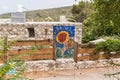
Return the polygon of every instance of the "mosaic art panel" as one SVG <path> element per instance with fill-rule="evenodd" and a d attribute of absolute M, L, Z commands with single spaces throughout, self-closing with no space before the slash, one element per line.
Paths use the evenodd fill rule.
<path fill-rule="evenodd" d="M 56 52 L 55 50 L 56 54 L 56 58 L 70 58 L 74 56 L 74 42 L 75 30 L 75 26 L 54 26 L 53 29 L 53 37 L 55 41 L 55 46 Z"/>

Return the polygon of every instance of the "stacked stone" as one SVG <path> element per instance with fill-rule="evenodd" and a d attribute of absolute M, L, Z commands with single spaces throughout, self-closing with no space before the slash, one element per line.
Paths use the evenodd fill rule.
<path fill-rule="evenodd" d="M 62 22 L 38 22 L 32 23 L 32 22 L 30 23 L 1 23 L 0 26 L 0 37 L 8 36 L 8 39 L 11 40 L 17 40 L 15 39 L 20 40 L 44 40 L 49 39 L 53 40 L 53 26 L 61 25 L 68 26 L 75 26 L 75 41 L 79 43 L 80 44 L 81 44 L 82 32 L 82 24 L 80 23 Z M 29 37 L 29 33 L 27 29 L 29 28 L 34 28 L 35 36 L 36 37 Z"/>
<path fill-rule="evenodd" d="M 62 70 L 68 70 L 72 69 L 76 70 L 79 69 L 94 68 L 95 68 L 110 67 L 111 65 L 107 62 L 110 60 L 106 60 L 92 61 L 80 61 L 76 63 L 75 63 L 73 59 L 57 59 L 56 61 L 50 60 L 35 61 L 32 61 L 26 62 L 27 68 L 27 72 L 36 71 L 47 71 Z M 113 62 L 118 63 L 120 63 L 120 59 L 113 59 Z"/>

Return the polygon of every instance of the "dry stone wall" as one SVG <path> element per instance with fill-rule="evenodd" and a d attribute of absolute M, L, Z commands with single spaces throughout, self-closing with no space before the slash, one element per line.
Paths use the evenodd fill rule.
<path fill-rule="evenodd" d="M 1 37 L 8 36 L 8 39 L 11 40 L 17 40 L 15 39 L 20 40 L 42 40 L 51 39 L 52 41 L 53 37 L 53 26 L 60 25 L 73 26 L 74 24 L 75 28 L 75 41 L 79 43 L 81 43 L 82 31 L 82 24 L 80 23 L 62 22 L 28 22 L 26 23 L 22 23 L 24 24 L 18 23 L 0 23 L 0 35 Z M 35 33 L 34 37 L 30 37 L 29 34 L 28 28 L 30 28 L 34 29 L 34 33 Z"/>
<path fill-rule="evenodd" d="M 108 59 L 104 60 L 92 61 L 80 61 L 76 63 L 75 63 L 73 59 L 59 59 L 55 61 L 51 60 L 47 60 L 37 61 L 29 61 L 25 63 L 27 65 L 27 69 L 26 72 L 39 71 L 49 71 L 60 70 L 64 70 L 77 69 L 75 70 L 79 69 L 92 68 L 99 68 L 108 67 L 112 67 L 112 65 L 107 62 L 109 62 L 112 60 L 106 60 Z M 112 59 L 113 62 L 118 64 L 119 62 L 120 64 L 120 59 L 119 58 L 117 59 Z"/>

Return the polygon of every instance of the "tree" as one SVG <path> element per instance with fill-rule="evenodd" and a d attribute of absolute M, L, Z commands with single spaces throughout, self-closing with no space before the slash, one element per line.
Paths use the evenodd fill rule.
<path fill-rule="evenodd" d="M 104 36 L 102 35 L 109 36 L 118 35 L 120 38 L 120 25 L 119 27 L 120 21 L 120 5 L 119 7 L 120 3 L 120 0 L 92 0 L 94 1 L 93 5 L 94 3 L 95 13 L 93 19 L 94 17 L 94 24 L 95 22 L 94 26 L 96 26 L 96 31 L 95 31 L 98 36 Z"/>
<path fill-rule="evenodd" d="M 120 22 L 120 9 L 119 4 L 120 6 L 120 0 L 93 0 L 93 3 L 92 3 L 94 7 L 94 12 L 89 18 L 84 20 L 83 25 L 83 42 L 85 42 L 85 43 L 98 38 L 105 36 L 118 36 L 119 39 L 120 37 L 120 28 L 119 24 Z M 86 30 L 88 31 L 86 34 Z"/>
<path fill-rule="evenodd" d="M 84 20 L 85 19 L 90 16 L 93 11 L 93 9 L 91 8 L 93 8 L 90 2 L 85 2 L 81 1 L 81 3 L 80 1 L 78 5 L 76 4 L 74 4 L 71 10 L 72 14 L 73 14 L 73 18 L 78 22 L 83 22 Z"/>
<path fill-rule="evenodd" d="M 93 3 L 88 2 L 84 2 L 83 1 L 79 2 L 79 4 L 74 4 L 71 10 L 73 15 L 73 19 L 74 19 L 78 22 L 82 22 L 83 24 L 83 35 L 82 42 L 85 43 L 90 42 L 88 41 L 92 40 L 96 39 L 96 37 L 93 32 L 94 29 L 93 24 L 94 23 L 92 17 L 91 17 L 94 12 L 93 5 Z"/>
<path fill-rule="evenodd" d="M 95 32 L 96 28 L 95 26 L 94 28 L 94 19 L 93 21 L 92 17 L 89 17 L 83 21 L 82 28 L 83 29 L 82 32 L 82 43 L 88 43 L 89 41 L 97 39 L 98 37 Z"/>

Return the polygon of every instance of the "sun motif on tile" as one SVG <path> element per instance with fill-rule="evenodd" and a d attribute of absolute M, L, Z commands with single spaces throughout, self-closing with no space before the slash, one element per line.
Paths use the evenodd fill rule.
<path fill-rule="evenodd" d="M 63 44 L 69 40 L 69 36 L 68 32 L 64 31 L 62 31 L 58 33 L 56 37 L 56 41 L 61 44 Z"/>

